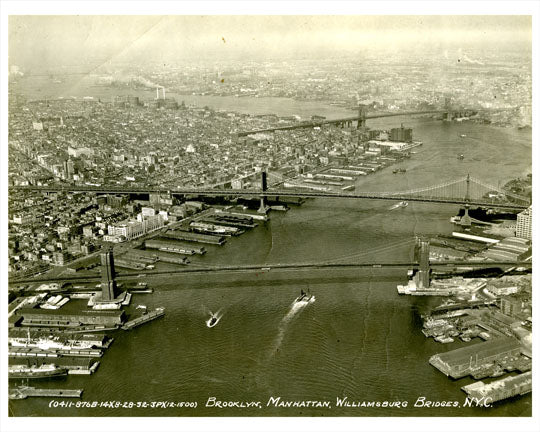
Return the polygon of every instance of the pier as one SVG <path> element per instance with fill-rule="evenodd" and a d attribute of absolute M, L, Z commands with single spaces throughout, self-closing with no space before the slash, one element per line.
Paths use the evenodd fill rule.
<path fill-rule="evenodd" d="M 487 384 L 481 381 L 461 387 L 461 389 L 470 396 L 478 399 L 487 398 L 494 402 L 516 396 L 526 394 L 532 391 L 532 373 L 531 371 L 515 376 L 511 376 L 503 379 L 497 380 Z"/>
<path fill-rule="evenodd" d="M 169 230 L 161 235 L 162 237 L 180 240 L 211 244 L 221 245 L 225 243 L 226 239 L 222 236 L 217 236 L 213 235 L 196 233 L 188 231 L 174 230 Z"/>
<path fill-rule="evenodd" d="M 8 352 L 10 356 L 23 357 L 100 357 L 104 354 L 100 349 L 44 349 L 25 347 L 16 347 L 10 346 Z"/>
<path fill-rule="evenodd" d="M 186 244 L 180 243 L 174 239 L 167 240 L 153 239 L 145 241 L 145 247 L 149 249 L 156 249 L 160 251 L 181 254 L 186 255 L 203 254 L 207 251 L 202 247 L 194 246 Z M 160 258 L 162 257 L 158 255 Z"/>
<path fill-rule="evenodd" d="M 157 308 L 156 310 L 146 313 L 141 316 L 127 322 L 122 326 L 122 330 L 130 330 L 140 325 L 158 318 L 164 315 L 164 308 Z"/>
<path fill-rule="evenodd" d="M 37 388 L 24 386 L 20 386 L 9 390 L 9 399 L 24 399 L 28 397 L 53 397 L 76 398 L 81 398 L 84 389 L 53 389 Z"/>

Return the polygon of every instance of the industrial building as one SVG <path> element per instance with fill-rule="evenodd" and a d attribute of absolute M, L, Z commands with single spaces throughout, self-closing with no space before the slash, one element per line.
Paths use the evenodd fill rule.
<path fill-rule="evenodd" d="M 510 237 L 502 240 L 494 244 L 484 251 L 478 254 L 477 257 L 495 261 L 519 261 L 525 259 L 531 252 L 530 242 L 524 238 Z"/>
<path fill-rule="evenodd" d="M 517 339 L 510 337 L 501 337 L 492 340 L 468 346 L 444 353 L 440 353 L 435 355 L 430 358 L 429 362 L 446 375 L 456 379 L 468 375 L 477 368 L 488 365 L 496 361 L 506 358 L 520 355 L 520 344 Z"/>
<path fill-rule="evenodd" d="M 412 136 L 412 128 L 404 128 L 402 123 L 401 128 L 393 128 L 390 130 L 389 139 L 391 141 L 404 142 L 411 143 L 413 139 Z"/>
<path fill-rule="evenodd" d="M 125 315 L 124 311 L 118 310 L 100 310 L 68 312 L 69 311 L 26 308 L 22 308 L 16 312 L 23 319 L 21 324 L 24 326 L 63 327 L 74 327 L 86 325 L 101 326 L 120 326 L 125 320 Z"/>

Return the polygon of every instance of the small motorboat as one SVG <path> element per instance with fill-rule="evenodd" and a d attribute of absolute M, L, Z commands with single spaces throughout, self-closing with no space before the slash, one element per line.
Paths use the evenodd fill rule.
<path fill-rule="evenodd" d="M 207 327 L 211 328 L 217 325 L 221 317 L 217 314 L 211 313 L 211 315 L 210 319 L 206 321 L 206 323 Z"/>
<path fill-rule="evenodd" d="M 464 155 L 463 154 L 459 154 L 457 157 L 458 160 L 463 160 L 464 159 Z"/>
<path fill-rule="evenodd" d="M 395 204 L 388 209 L 390 210 L 394 210 L 399 208 L 406 207 L 408 206 L 408 202 L 404 201 L 398 202 L 400 203 Z"/>

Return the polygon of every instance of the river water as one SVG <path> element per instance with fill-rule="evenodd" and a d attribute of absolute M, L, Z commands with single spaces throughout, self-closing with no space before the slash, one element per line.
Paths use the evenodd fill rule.
<path fill-rule="evenodd" d="M 50 408 L 47 397 L 9 402 L 12 415 L 19 416 L 348 416 L 531 416 L 531 395 L 496 404 L 491 408 L 429 408 L 412 406 L 420 396 L 432 401 L 465 401 L 461 387 L 473 381 L 469 378 L 453 381 L 428 364 L 429 356 L 466 345 L 459 340 L 444 346 L 422 336 L 419 313 L 428 300 L 397 295 L 396 285 L 407 280 L 404 270 L 369 269 L 370 270 L 268 271 L 167 277 L 148 281 L 156 288 L 152 295 L 134 295 L 133 305 L 166 306 L 166 316 L 129 332 L 116 332 L 95 376 L 70 376 L 66 381 L 49 381 L 42 385 L 59 388 L 84 388 L 83 401 L 164 402 L 197 402 L 197 408 Z M 390 211 L 391 202 L 314 199 L 286 213 L 272 213 L 269 221 L 220 247 L 211 245 L 206 256 L 191 259 L 196 264 L 284 263 L 318 261 L 406 261 L 412 258 L 411 238 L 419 234 L 451 233 L 452 227 L 448 220 L 457 210 L 456 206 L 411 203 L 405 208 Z M 394 176 L 389 169 L 358 180 L 357 191 L 406 190 L 457 178 L 468 174 L 494 185 L 531 171 L 531 132 L 464 123 L 443 123 L 428 119 L 406 119 L 406 126 L 413 126 L 415 138 L 425 142 L 404 165 L 408 173 Z M 333 408 L 279 408 L 266 405 L 270 397 L 286 400 L 328 400 Z M 407 401 L 407 408 L 337 408 L 337 397 L 362 402 Z M 244 104 L 250 101 L 252 109 L 283 114 L 297 110 L 299 102 L 266 105 L 259 99 L 240 98 Z M 226 408 L 206 407 L 209 397 L 221 401 L 260 401 L 261 408 Z M 309 289 L 315 296 L 315 302 L 304 307 L 292 306 L 301 289 Z M 216 328 L 206 328 L 208 312 L 219 310 L 222 317 Z M 404 119 L 370 121 L 369 127 L 392 127 Z M 318 115 L 323 111 L 311 106 L 304 109 Z M 462 162 L 456 159 L 458 152 L 466 156 Z M 201 105 L 210 105 L 209 99 L 201 99 Z M 237 105 L 227 105 L 232 110 L 240 110 Z"/>

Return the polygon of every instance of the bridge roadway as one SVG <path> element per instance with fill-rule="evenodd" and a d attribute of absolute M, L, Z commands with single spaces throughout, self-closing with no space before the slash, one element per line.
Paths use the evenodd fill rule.
<path fill-rule="evenodd" d="M 336 124 L 371 119 L 389 117 L 425 114 L 440 114 L 448 112 L 450 110 L 427 110 L 425 111 L 407 111 L 395 113 L 386 113 L 366 115 L 365 117 L 353 116 L 336 119 L 316 121 L 302 122 L 295 124 L 275 127 L 250 131 L 244 131 L 236 133 L 239 136 L 246 136 L 252 134 L 270 132 L 278 130 L 289 130 L 303 128 L 315 127 L 328 124 Z"/>
<path fill-rule="evenodd" d="M 273 264 L 244 265 L 211 267 L 192 267 L 160 271 L 160 270 L 129 272 L 121 273 L 116 276 L 116 280 L 123 280 L 140 279 L 139 275 L 143 274 L 148 277 L 178 274 L 225 272 L 237 272 L 260 271 L 283 270 L 315 269 L 340 268 L 370 268 L 374 269 L 385 268 L 416 268 L 420 265 L 415 262 L 404 262 L 400 263 L 307 263 Z M 446 261 L 444 262 L 430 262 L 430 268 L 451 268 L 455 267 L 476 268 L 517 267 L 532 268 L 532 261 L 513 262 L 503 261 L 498 262 L 458 261 Z M 16 279 L 9 279 L 8 285 L 27 284 L 49 283 L 56 282 L 74 282 L 97 281 L 101 280 L 101 274 L 95 275 L 64 276 Z"/>
<path fill-rule="evenodd" d="M 10 190 L 26 190 L 42 192 L 88 192 L 118 194 L 147 194 L 151 193 L 160 194 L 169 193 L 175 195 L 224 196 L 269 197 L 334 198 L 367 199 L 397 201 L 425 202 L 443 204 L 453 204 L 475 206 L 488 206 L 493 208 L 523 210 L 529 207 L 528 205 L 509 203 L 494 203 L 490 201 L 457 199 L 453 198 L 411 196 L 406 194 L 373 193 L 369 192 L 350 194 L 343 194 L 328 192 L 295 191 L 287 190 L 269 190 L 265 191 L 241 189 L 208 189 L 186 188 L 169 189 L 145 187 L 86 186 L 9 186 Z"/>

